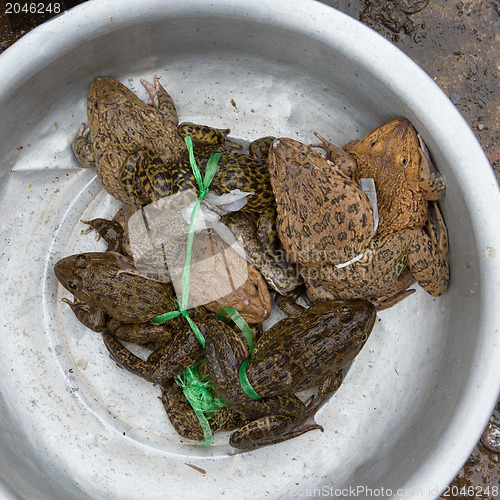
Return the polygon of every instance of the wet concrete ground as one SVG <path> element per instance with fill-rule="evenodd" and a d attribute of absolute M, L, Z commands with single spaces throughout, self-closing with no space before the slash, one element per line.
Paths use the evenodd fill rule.
<path fill-rule="evenodd" d="M 344 12 L 370 26 L 392 42 L 409 56 L 437 82 L 462 114 L 481 144 L 500 183 L 500 91 L 499 84 L 500 62 L 500 0 L 474 0 L 468 1 L 442 0 L 323 0 L 323 2 Z M 500 487 L 500 401 L 491 420 L 491 424 L 443 498 L 449 499 L 472 498 L 493 500 L 500 498 L 500 494 L 492 494 L 492 486 Z M 53 13 L 26 15 L 5 15 L 5 0 L 0 0 L 0 53 L 29 30 L 51 17 Z M 59 2 L 62 10 L 84 2 L 84 0 L 67 0 Z"/>

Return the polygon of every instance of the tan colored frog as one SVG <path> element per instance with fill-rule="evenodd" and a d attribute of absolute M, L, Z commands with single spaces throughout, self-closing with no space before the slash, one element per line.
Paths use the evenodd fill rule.
<path fill-rule="evenodd" d="M 295 140 L 287 138 L 274 140 L 268 158 L 272 187 L 277 201 L 277 231 L 290 262 L 308 265 L 320 263 L 339 264 L 354 258 L 365 250 L 374 233 L 374 218 L 372 206 L 359 184 L 321 154 L 310 147 Z"/>
<path fill-rule="evenodd" d="M 143 101 L 135 94 L 121 83 L 109 77 L 97 77 L 91 84 L 87 100 L 88 128 L 83 124 L 72 144 L 77 159 L 86 167 L 96 167 L 98 176 L 109 193 L 120 201 L 129 202 L 128 196 L 124 192 L 118 179 L 122 167 L 132 153 L 146 149 L 154 152 L 165 162 L 179 160 L 183 157 L 187 150 L 183 139 L 177 131 L 178 118 L 174 103 L 168 93 L 161 85 L 155 75 L 154 86 L 142 79 L 141 82 L 151 96 L 151 105 Z"/>
<path fill-rule="evenodd" d="M 395 297 L 404 298 L 406 288 L 416 279 L 430 295 L 439 296 L 447 289 L 449 279 L 447 231 L 437 205 L 433 202 L 431 213 L 426 221 L 426 227 L 405 228 L 382 236 L 373 236 L 373 225 L 369 226 L 372 233 L 367 233 L 364 220 L 373 221 L 373 214 L 367 200 L 363 205 L 363 210 L 348 210 L 354 188 L 349 184 L 336 182 L 342 177 L 338 170 L 334 170 L 333 182 L 329 184 L 327 176 L 335 167 L 311 148 L 290 139 L 275 142 L 269 156 L 271 179 L 281 220 L 278 226 L 279 234 L 285 248 L 292 248 L 300 242 L 302 254 L 319 257 L 299 261 L 299 271 L 313 300 L 339 298 L 365 298 L 376 301 L 380 308 L 393 304 Z M 339 243 L 342 251 L 350 243 L 352 251 L 343 261 L 331 262 L 327 256 L 339 254 Z M 348 209 L 339 210 L 331 201 L 343 203 Z M 346 239 L 346 227 L 352 229 L 351 237 Z M 361 231 L 362 239 L 356 237 L 356 231 Z M 312 247 L 316 253 L 303 251 Z"/>
<path fill-rule="evenodd" d="M 342 153 L 351 158 L 350 171 L 356 180 L 363 178 L 373 178 L 375 183 L 379 220 L 377 236 L 382 236 L 406 228 L 422 228 L 427 222 L 428 202 L 440 199 L 445 193 L 444 179 L 433 164 L 424 142 L 411 123 L 405 119 L 397 119 L 380 126 L 359 140 L 351 141 L 341 149 L 316 134 L 322 141 L 321 147 L 325 147 L 327 158 L 338 164 Z M 342 157 L 343 162 L 349 161 Z"/>

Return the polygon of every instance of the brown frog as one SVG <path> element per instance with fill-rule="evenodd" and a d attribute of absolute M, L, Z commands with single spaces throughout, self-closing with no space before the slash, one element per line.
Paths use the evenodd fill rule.
<path fill-rule="evenodd" d="M 363 178 L 374 178 L 379 219 L 377 236 L 381 236 L 406 228 L 422 228 L 427 222 L 428 202 L 440 199 L 445 193 L 445 184 L 443 178 L 432 162 L 424 142 L 411 123 L 405 119 L 397 119 L 389 122 L 373 130 L 362 139 L 348 142 L 339 153 L 338 147 L 319 136 L 323 145 L 317 145 L 325 148 L 329 159 L 338 163 L 341 153 L 348 154 L 351 159 L 350 169 L 357 181 Z"/>
<path fill-rule="evenodd" d="M 209 311 L 218 312 L 221 307 L 234 307 L 248 323 L 259 323 L 263 321 L 269 316 L 272 306 L 269 291 L 262 275 L 254 266 L 247 263 L 247 280 L 232 292 L 220 298 L 205 305 Z M 168 283 L 171 281 L 167 271 L 160 276 L 150 273 L 146 270 L 142 271 L 136 269 L 130 253 L 130 245 L 127 228 L 129 219 L 133 212 L 130 206 L 126 206 L 118 211 L 113 221 L 100 218 L 84 222 L 89 226 L 86 232 L 93 230 L 108 243 L 108 251 L 120 253 L 125 256 L 119 258 L 123 273 L 126 267 L 128 273 L 135 274 Z"/>
<path fill-rule="evenodd" d="M 282 138 L 274 141 L 269 151 L 268 159 L 272 186 L 277 204 L 277 231 L 290 262 L 305 265 L 321 263 L 340 264 L 354 258 L 364 250 L 373 236 L 375 227 L 372 207 L 366 195 L 357 182 L 352 179 L 338 167 L 312 148 L 293 139 Z"/>
<path fill-rule="evenodd" d="M 128 160 L 130 155 L 140 150 L 154 151 L 165 163 L 181 159 L 186 152 L 185 142 L 177 130 L 178 118 L 175 106 L 169 94 L 161 85 L 155 75 L 154 86 L 142 79 L 141 82 L 148 92 L 151 98 L 150 104 L 142 101 L 136 94 L 119 82 L 109 77 L 98 77 L 90 85 L 87 102 L 88 128 L 83 124 L 73 142 L 73 150 L 78 160 L 86 167 L 96 167 L 98 176 L 106 189 L 112 196 L 124 202 L 129 202 L 129 197 L 122 189 L 118 176 L 123 166 Z"/>
<path fill-rule="evenodd" d="M 251 354 L 247 342 L 240 333 L 233 331 L 231 335 L 219 336 L 213 331 L 207 331 L 205 350 L 207 369 L 212 383 L 216 391 L 230 407 L 252 420 L 231 435 L 230 445 L 237 448 L 249 449 L 276 443 L 298 436 L 312 429 L 322 428 L 314 422 L 313 417 L 321 402 L 341 385 L 342 369 L 352 361 L 364 345 L 375 323 L 376 311 L 372 303 L 360 300 L 351 302 L 343 301 L 329 301 L 321 302 L 308 309 L 288 303 L 288 311 L 295 315 L 277 323 L 262 335 Z M 305 405 L 294 393 L 318 386 L 318 401 L 311 400 Z M 247 380 L 260 399 L 251 398 L 242 388 L 242 369 L 246 375 Z"/>
<path fill-rule="evenodd" d="M 437 297 L 446 290 L 449 280 L 447 231 L 438 208 L 434 203 L 425 228 L 407 228 L 382 236 L 372 237 L 364 231 L 364 239 L 344 261 L 330 262 L 319 253 L 337 255 L 338 239 L 341 243 L 346 241 L 344 227 L 352 227 L 353 235 L 347 242 L 356 242 L 356 228 L 364 229 L 364 225 L 358 223 L 365 220 L 355 211 L 344 210 L 337 218 L 345 225 L 324 224 L 322 219 L 331 220 L 331 216 L 327 215 L 332 205 L 323 203 L 325 191 L 333 201 L 339 199 L 344 203 L 348 203 L 350 190 L 345 191 L 344 184 L 327 184 L 327 179 L 317 184 L 318 168 L 311 169 L 311 157 L 318 164 L 332 168 L 329 162 L 301 143 L 280 141 L 270 153 L 270 163 L 271 175 L 279 212 L 281 207 L 286 230 L 280 232 L 280 237 L 285 239 L 284 246 L 289 242 L 302 241 L 306 246 L 312 234 L 312 244 L 319 258 L 300 261 L 299 271 L 306 283 L 310 295 L 313 300 L 331 298 L 365 298 L 376 301 L 380 308 L 391 305 L 408 294 L 405 290 L 415 278 L 427 292 Z M 297 191 L 297 180 L 300 171 L 305 179 L 304 184 L 310 188 L 303 194 L 304 189 Z M 373 213 L 368 211 L 369 219 L 373 217 Z M 351 214 L 356 217 L 351 222 Z M 314 235 L 311 226 L 316 228 Z M 311 206 L 317 207 L 313 212 Z"/>

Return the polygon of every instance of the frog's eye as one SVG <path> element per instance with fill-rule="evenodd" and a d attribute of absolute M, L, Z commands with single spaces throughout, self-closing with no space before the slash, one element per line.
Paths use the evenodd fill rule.
<path fill-rule="evenodd" d="M 366 341 L 368 337 L 367 333 L 364 333 L 361 338 L 361 341 L 364 342 Z"/>
<path fill-rule="evenodd" d="M 87 258 L 85 254 L 80 254 L 74 257 L 74 265 L 79 268 L 83 268 L 85 267 L 87 262 Z"/>
<path fill-rule="evenodd" d="M 370 147 L 374 147 L 377 143 L 377 140 L 373 140 L 370 144 Z"/>
<path fill-rule="evenodd" d="M 76 277 L 67 281 L 67 288 L 71 291 L 76 291 L 80 289 L 83 283 L 82 279 L 78 277 Z"/>
<path fill-rule="evenodd" d="M 336 310 L 339 315 L 341 322 L 345 323 L 351 320 L 353 316 L 352 312 L 348 306 L 347 305 L 343 305 L 339 307 Z"/>

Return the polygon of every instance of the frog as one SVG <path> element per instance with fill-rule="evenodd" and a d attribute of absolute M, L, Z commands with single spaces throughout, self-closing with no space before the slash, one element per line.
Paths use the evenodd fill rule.
<path fill-rule="evenodd" d="M 373 211 L 367 199 L 360 211 L 364 217 L 360 218 L 359 213 L 345 208 L 337 213 L 334 205 L 334 220 L 344 223 L 336 226 L 324 224 L 332 218 L 324 214 L 332 213 L 330 199 L 349 204 L 351 199 L 351 188 L 358 183 L 311 147 L 290 139 L 274 142 L 269 154 L 271 179 L 278 207 L 278 215 L 282 212 L 282 228 L 277 229 L 287 251 L 303 252 L 307 258 L 298 259 L 300 273 L 306 283 L 309 295 L 313 300 L 340 298 L 364 298 L 377 301 L 378 308 L 385 308 L 408 296 L 405 286 L 409 286 L 415 279 L 430 295 L 439 296 L 448 288 L 449 276 L 447 230 L 441 213 L 435 201 L 424 203 L 434 203 L 430 217 L 428 209 L 426 227 L 408 227 L 380 236 L 373 220 Z M 345 227 L 351 227 L 353 236 L 347 242 L 351 246 L 352 252 L 340 252 L 341 258 L 328 260 L 328 255 L 339 256 L 338 235 L 345 245 L 347 233 Z M 328 183 L 333 170 L 334 179 L 350 179 L 352 184 Z M 362 230 L 363 239 L 357 237 L 357 230 Z M 367 219 L 372 222 L 366 231 L 365 223 Z M 296 186 L 303 177 L 305 181 Z M 355 216 L 353 225 L 351 214 Z M 303 240 L 303 248 L 299 246 Z"/>
<path fill-rule="evenodd" d="M 205 359 L 210 381 L 216 391 L 231 408 L 245 415 L 250 421 L 231 434 L 229 444 L 233 447 L 246 450 L 277 443 L 293 438 L 314 429 L 323 429 L 314 420 L 314 415 L 326 398 L 340 387 L 343 378 L 342 369 L 352 362 L 365 344 L 375 324 L 376 310 L 372 303 L 364 300 L 344 301 L 321 301 L 309 308 L 302 307 L 286 297 L 280 297 L 279 305 L 286 303 L 289 316 L 275 324 L 260 337 L 251 353 L 246 339 L 237 330 L 220 337 L 215 331 L 207 331 L 205 350 Z M 246 377 L 250 385 L 261 399 L 250 398 L 240 384 L 242 365 L 246 362 Z M 318 387 L 318 393 L 305 403 L 295 395 L 298 391 Z"/>
<path fill-rule="evenodd" d="M 277 230 L 279 238 L 290 262 L 305 265 L 321 263 L 338 264 L 351 260 L 364 251 L 374 234 L 375 229 L 374 212 L 369 200 L 358 183 L 337 166 L 311 147 L 294 139 L 280 138 L 274 141 L 269 151 L 268 161 L 272 188 L 277 202 Z"/>
<path fill-rule="evenodd" d="M 185 127 L 179 126 L 180 132 L 192 137 L 194 157 L 203 178 L 208 160 L 214 154 L 220 153 L 217 170 L 209 188 L 220 195 L 236 190 L 248 193 L 245 204 L 240 210 L 258 215 L 274 203 L 267 164 L 256 144 L 248 153 L 232 151 L 234 143 L 227 140 L 225 130 L 214 130 L 207 126 L 199 126 L 191 124 Z M 198 185 L 193 172 L 189 154 L 185 153 L 180 160 L 167 162 L 152 149 L 142 148 L 129 155 L 118 176 L 121 187 L 128 197 L 128 202 L 136 207 L 151 204 L 161 198 L 186 190 L 198 190 Z"/>
<path fill-rule="evenodd" d="M 194 412 L 172 380 L 193 363 L 201 362 L 200 376 L 204 380 L 206 375 L 214 395 L 221 397 L 228 407 L 227 413 L 221 413 L 221 418 L 227 418 L 239 429 L 230 436 L 229 444 L 235 448 L 251 449 L 287 440 L 314 429 L 323 429 L 314 420 L 314 415 L 326 399 L 342 385 L 343 369 L 352 362 L 367 340 L 375 324 L 376 310 L 372 303 L 364 300 L 350 301 L 322 301 L 308 308 L 298 305 L 291 297 L 279 296 L 276 303 L 289 315 L 259 336 L 251 353 L 246 339 L 240 331 L 216 320 L 203 323 L 200 329 L 205 340 L 204 359 L 192 357 L 192 352 L 185 353 L 186 343 L 173 343 L 153 353 L 145 360 L 138 357 L 112 335 L 104 334 L 103 339 L 112 359 L 120 366 L 137 375 L 160 386 L 163 392 L 162 399 L 172 424 L 181 436 L 191 439 L 201 439 L 203 435 Z M 252 386 L 262 398 L 257 401 L 250 399 L 239 382 L 239 372 L 242 362 L 248 359 L 246 374 Z M 296 392 L 317 387 L 319 392 L 305 403 L 295 396 Z M 238 424 L 234 412 L 239 414 L 245 419 Z"/>
<path fill-rule="evenodd" d="M 216 313 L 223 307 L 235 308 L 248 323 L 260 323 L 269 317 L 272 308 L 271 299 L 267 285 L 261 273 L 251 263 L 247 263 L 247 280 L 230 293 L 204 305 L 210 311 Z M 122 267 L 121 271 L 139 275 L 166 283 L 171 283 L 171 279 L 167 269 L 163 274 L 159 275 L 155 273 L 151 274 L 148 270 L 138 271 L 134 264 L 130 248 L 130 243 L 128 233 L 128 220 L 133 213 L 130 205 L 124 205 L 115 215 L 113 220 L 98 218 L 87 221 L 83 221 L 87 226 L 84 232 L 96 231 L 98 237 L 102 237 L 107 244 L 107 251 L 116 254 L 120 254 L 118 257 Z"/>
<path fill-rule="evenodd" d="M 154 76 L 154 85 L 141 78 L 141 83 L 149 94 L 151 99 L 148 103 L 143 101 L 133 92 L 124 85 L 111 77 L 101 76 L 93 80 L 90 86 L 87 99 L 87 114 L 89 126 L 82 125 L 72 143 L 74 154 L 83 167 L 95 167 L 99 178 L 109 194 L 123 202 L 128 202 L 129 198 L 122 188 L 117 177 L 130 155 L 144 148 L 153 151 L 165 162 L 180 160 L 187 151 L 183 137 L 178 132 L 179 118 L 172 98 L 160 83 L 158 77 Z"/>
<path fill-rule="evenodd" d="M 120 273 L 126 264 L 122 262 L 118 254 L 110 252 L 88 252 L 68 256 L 61 259 L 54 265 L 54 272 L 60 284 L 81 302 L 95 308 L 100 309 L 110 316 L 125 323 L 143 323 L 167 311 L 176 310 L 177 307 L 168 284 L 148 279 L 142 276 L 125 273 Z"/>
<path fill-rule="evenodd" d="M 425 228 L 407 228 L 382 236 L 374 237 L 357 260 L 341 267 L 330 265 L 302 267 L 300 271 L 307 285 L 309 295 L 314 300 L 336 297 L 348 299 L 365 298 L 374 301 L 379 309 L 390 307 L 411 294 L 407 289 L 415 280 L 430 296 L 439 297 L 446 291 L 449 283 L 449 256 L 447 231 L 442 215 L 436 202 L 430 202 L 428 220 Z"/>
<path fill-rule="evenodd" d="M 313 144 L 325 149 L 327 158 L 338 163 L 339 161 L 349 162 L 349 169 L 356 182 L 363 178 L 373 178 L 377 195 L 377 204 L 379 221 L 377 231 L 378 237 L 406 228 L 421 228 L 427 223 L 428 209 L 428 202 L 440 200 L 445 194 L 446 188 L 444 179 L 433 163 L 427 147 L 422 138 L 410 121 L 404 118 L 399 118 L 388 122 L 376 128 L 361 139 L 350 141 L 341 149 L 316 133 L 322 144 Z"/>

